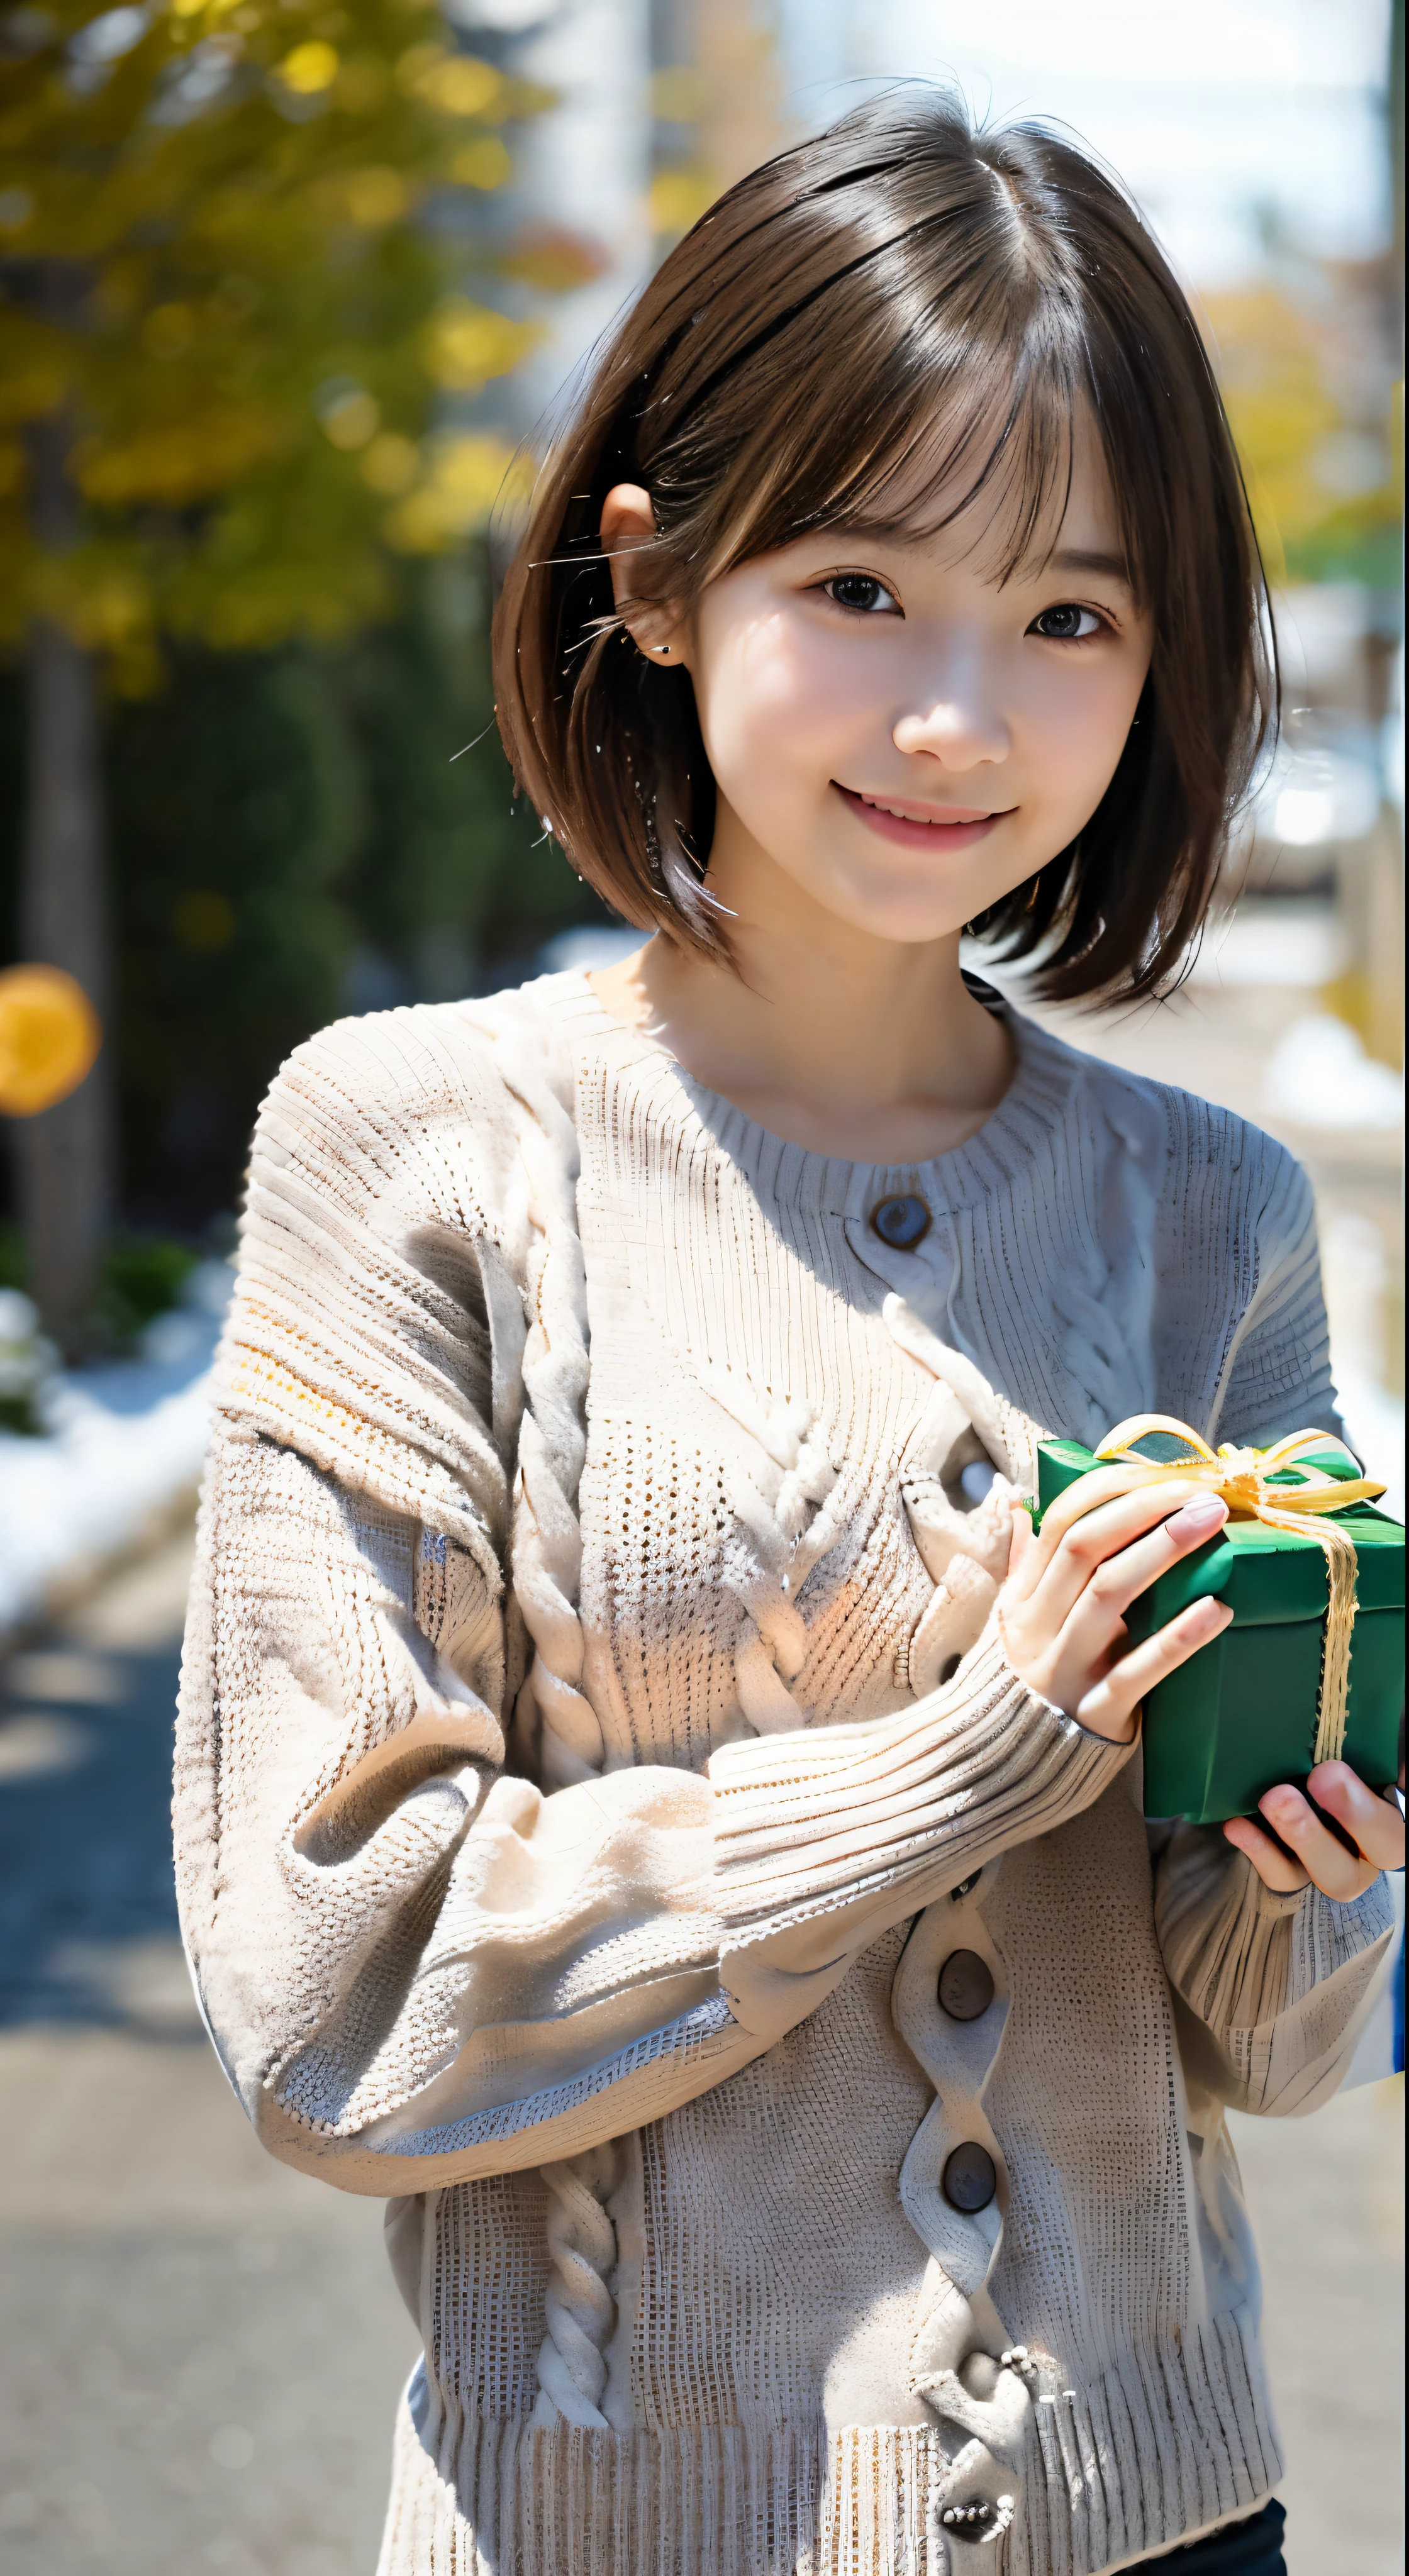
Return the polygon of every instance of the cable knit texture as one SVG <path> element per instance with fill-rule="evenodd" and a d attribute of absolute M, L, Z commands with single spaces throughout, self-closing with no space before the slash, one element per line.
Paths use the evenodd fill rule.
<path fill-rule="evenodd" d="M 1280 1148 L 1219 1110 L 1096 1064 L 1015 1017 L 1018 1070 L 1004 1103 L 966 1148 L 918 1167 L 865 1168 L 785 1146 L 611 1021 L 571 975 L 481 1002 L 341 1023 L 291 1058 L 261 1116 L 202 1510 L 177 1739 L 176 1828 L 184 1932 L 211 2031 L 235 2089 L 274 2154 L 345 2189 L 387 2198 L 390 2257 L 426 2344 L 401 2415 L 381 2576 L 1095 2576 L 1250 2509 L 1279 2473 L 1257 2346 L 1258 2278 L 1223 2110 L 1308 2111 L 1339 2081 L 1389 1954 L 1387 1899 L 1272 1898 L 1218 1834 L 1142 1822 L 1137 1764 L 1031 1694 L 1006 1665 L 994 1614 L 1013 1495 L 1030 1490 L 1040 1426 L 1089 1441 L 1125 1414 L 1157 1408 L 1238 1442 L 1335 1419 L 1307 1182 Z M 896 1193 L 923 1196 L 933 1223 L 915 1251 L 886 1245 L 870 1211 Z M 966 2020 L 938 2000 L 955 1953 L 978 2002 Z"/>

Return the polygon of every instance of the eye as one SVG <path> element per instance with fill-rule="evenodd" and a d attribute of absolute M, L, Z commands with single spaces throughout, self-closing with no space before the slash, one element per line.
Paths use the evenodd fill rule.
<path fill-rule="evenodd" d="M 902 614 L 898 600 L 877 577 L 858 572 L 840 574 L 827 579 L 821 585 L 823 593 L 844 609 L 865 614 L 886 613 Z"/>
<path fill-rule="evenodd" d="M 1040 614 L 1034 621 L 1028 632 L 1048 640 L 1083 641 L 1098 633 L 1110 631 L 1104 620 L 1094 610 L 1069 602 L 1055 605 Z"/>

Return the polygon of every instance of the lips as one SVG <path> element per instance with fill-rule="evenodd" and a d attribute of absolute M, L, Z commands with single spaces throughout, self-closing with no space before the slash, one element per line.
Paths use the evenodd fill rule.
<path fill-rule="evenodd" d="M 897 799 L 893 803 L 846 788 L 834 780 L 833 788 L 860 821 L 883 838 L 912 849 L 952 852 L 964 850 L 985 838 L 1005 813 L 947 805 L 931 805 Z"/>

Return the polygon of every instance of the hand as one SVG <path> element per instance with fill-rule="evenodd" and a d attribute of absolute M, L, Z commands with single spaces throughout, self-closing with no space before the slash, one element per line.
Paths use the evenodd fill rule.
<path fill-rule="evenodd" d="M 1234 1615 L 1227 1603 L 1203 1597 L 1131 1651 L 1124 1614 L 1132 1601 L 1173 1565 L 1212 1538 L 1228 1518 L 1223 1500 L 1203 1487 L 1170 1481 L 1143 1487 L 1092 1508 L 1062 1534 L 1034 1531 L 1026 1510 L 1016 1507 L 1008 1576 L 998 1596 L 999 1619 L 1009 1663 L 1025 1683 L 1092 1732 L 1116 1743 L 1133 1742 L 1143 1696 L 1223 1630 Z"/>
<path fill-rule="evenodd" d="M 1252 1817 L 1233 1818 L 1222 1827 L 1226 1838 L 1246 1853 L 1264 1884 L 1277 1892 L 1290 1892 L 1312 1883 L 1334 1900 L 1348 1903 L 1361 1895 L 1381 1871 L 1401 1869 L 1405 1860 L 1405 1822 L 1396 1801 L 1369 1789 L 1345 1762 L 1320 1763 L 1310 1774 L 1306 1795 L 1289 1784 L 1276 1785 L 1259 1800 L 1259 1811 L 1290 1851 L 1281 1849 Z M 1314 1811 L 1317 1806 L 1336 1820 L 1352 1838 L 1358 1849 L 1350 1852 Z"/>

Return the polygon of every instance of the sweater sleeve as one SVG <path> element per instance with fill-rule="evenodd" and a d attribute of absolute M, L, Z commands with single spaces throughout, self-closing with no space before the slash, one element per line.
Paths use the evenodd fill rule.
<path fill-rule="evenodd" d="M 1182 2006 L 1186 2058 L 1215 2098 L 1247 2112 L 1286 2115 L 1308 2112 L 1335 2093 L 1393 1958 L 1394 1912 L 1387 1879 L 1382 1875 L 1356 1901 L 1340 1905 L 1312 1886 L 1284 1895 L 1267 1888 L 1244 1855 L 1214 1828 L 1178 1825 L 1155 1858 L 1156 1927 L 1171 1985 Z"/>
<path fill-rule="evenodd" d="M 1308 1174 L 1289 1152 L 1269 1138 L 1258 1137 L 1258 1203 L 1252 1211 L 1256 1269 L 1252 1292 L 1236 1322 L 1221 1377 L 1211 1439 L 1261 1447 L 1301 1428 L 1319 1428 L 1341 1437 L 1341 1426 L 1331 1374 L 1328 1324 L 1323 1294 L 1313 1194 Z"/>
<path fill-rule="evenodd" d="M 717 1751 L 709 1766 L 716 1797 L 717 1904 L 723 1932 L 722 1978 L 735 2018 L 771 2043 L 829 1994 L 859 1954 L 892 1923 L 931 1904 L 1009 1847 L 1050 1831 L 1101 1796 L 1134 1750 L 1093 1735 L 1028 1689 L 1006 1663 L 996 1613 L 950 1682 L 896 1717 L 742 1741 Z"/>
<path fill-rule="evenodd" d="M 729 1746 L 703 1775 L 660 1763 L 604 1769 L 579 1757 L 591 1712 L 581 1693 L 567 1492 L 579 1405 L 565 1381 L 581 1284 L 569 1085 L 542 1064 L 437 1012 L 336 1029 L 298 1053 L 276 1087 L 257 1132 L 236 1297 L 217 1374 L 218 1422 L 205 1485 L 178 1721 L 175 1821 L 182 1922 L 203 2011 L 234 2088 L 272 2152 L 345 2188 L 387 2198 L 577 2154 L 715 2086 L 812 2010 L 869 1940 L 1003 1848 L 1096 1798 L 1123 1758 L 1029 1695 L 987 1636 L 945 1690 L 896 1717 Z M 537 1707 L 555 1723 L 557 1786 L 517 1775 L 507 1759 L 507 1723 L 525 1661 L 525 1619 Z"/>
<path fill-rule="evenodd" d="M 202 2008 L 231 2082 L 271 2151 L 348 2189 L 386 2197 L 569 2154 L 664 2112 L 758 2052 L 720 1997 L 710 1885 L 711 1790 L 701 1776 L 660 1765 L 602 1774 L 592 1762 L 572 1559 L 586 1356 L 570 1068 L 554 1062 L 551 1029 L 515 1027 L 513 1014 L 410 1011 L 337 1027 L 298 1051 L 275 1085 L 256 1130 L 236 1292 L 216 1372 L 216 1427 L 205 1482 L 178 1718 L 174 1823 L 183 1929 Z M 508 1722 L 528 1663 L 539 1709 L 551 1700 L 562 1785 L 549 1794 L 507 1767 Z M 504 1562 L 517 1549 L 515 1595 L 506 1592 Z"/>

